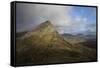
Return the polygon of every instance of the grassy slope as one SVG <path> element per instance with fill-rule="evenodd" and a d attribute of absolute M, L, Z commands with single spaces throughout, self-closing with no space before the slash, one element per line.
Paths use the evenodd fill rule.
<path fill-rule="evenodd" d="M 23 39 L 17 39 L 17 50 L 16 48 L 17 52 L 17 64 L 32 64 L 30 63 L 35 64 L 53 63 L 68 62 L 72 62 L 87 61 L 92 61 L 96 59 L 96 55 L 95 50 L 85 47 L 80 44 L 74 45 L 70 45 L 66 42 L 65 44 L 64 40 L 62 41 L 57 38 L 56 39 L 58 40 L 54 41 L 52 39 L 52 42 L 51 40 L 49 44 L 48 42 L 49 38 L 44 41 L 44 39 L 42 38 L 39 40 L 37 40 L 38 36 L 31 36 L 22 40 Z M 50 35 L 49 36 L 50 38 Z"/>

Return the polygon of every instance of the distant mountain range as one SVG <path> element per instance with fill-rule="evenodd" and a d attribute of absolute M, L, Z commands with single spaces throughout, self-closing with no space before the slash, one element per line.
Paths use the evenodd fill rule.
<path fill-rule="evenodd" d="M 40 64 L 57 63 L 73 62 L 88 61 L 96 61 L 96 49 L 93 49 L 83 45 L 84 44 L 79 42 L 77 43 L 74 42 L 79 41 L 81 40 L 85 42 L 85 41 L 80 38 L 77 38 L 77 36 L 72 36 L 74 35 L 68 34 L 60 35 L 55 29 L 55 28 L 51 23 L 50 21 L 46 21 L 41 24 L 36 28 L 29 32 L 17 33 L 16 44 L 16 64 L 18 65 L 35 64 Z M 74 39 L 77 41 L 72 41 L 70 40 Z M 65 37 L 69 39 L 67 39 L 63 38 Z"/>
<path fill-rule="evenodd" d="M 92 34 L 85 34 L 85 35 L 81 33 L 75 35 L 67 33 L 63 33 L 65 34 L 62 34 L 62 36 L 69 37 L 69 36 L 72 37 L 78 37 L 87 39 L 90 38 L 94 38 L 92 39 L 96 38 L 96 35 Z"/>

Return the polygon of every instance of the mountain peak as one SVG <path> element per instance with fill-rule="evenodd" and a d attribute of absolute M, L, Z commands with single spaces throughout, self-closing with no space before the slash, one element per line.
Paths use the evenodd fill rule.
<path fill-rule="evenodd" d="M 55 28 L 52 23 L 48 20 L 44 22 L 37 26 L 38 27 L 31 31 L 47 31 L 51 32 L 54 31 L 55 32 L 56 31 Z"/>
<path fill-rule="evenodd" d="M 52 26 L 53 27 L 52 23 L 48 20 L 40 24 L 40 27 L 43 27 L 46 26 L 44 27 L 48 26 Z"/>
<path fill-rule="evenodd" d="M 43 23 L 45 24 L 50 24 L 51 26 L 51 22 L 48 20 Z"/>
<path fill-rule="evenodd" d="M 51 23 L 49 20 L 46 21 L 37 26 L 37 28 L 36 28 L 32 31 L 26 34 L 23 38 L 24 39 L 28 39 L 26 38 L 31 39 L 32 42 L 30 43 L 34 43 L 35 45 L 39 45 L 41 48 L 41 46 L 44 47 L 50 47 L 48 46 L 55 48 L 62 48 L 60 49 L 65 48 L 71 49 L 69 48 L 71 45 L 63 39 L 63 36 L 62 38 L 58 32 L 57 32 L 55 28 Z M 28 41 L 30 42 L 29 40 Z M 59 44 L 58 45 L 58 43 L 59 43 Z"/>

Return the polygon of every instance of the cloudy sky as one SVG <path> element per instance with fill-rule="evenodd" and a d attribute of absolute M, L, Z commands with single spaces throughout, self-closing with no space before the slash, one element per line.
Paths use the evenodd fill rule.
<path fill-rule="evenodd" d="M 51 5 L 35 4 L 21 3 L 17 3 L 16 6 L 16 28 L 17 32 L 29 31 L 35 28 L 40 24 L 48 20 L 52 22 L 51 23 L 55 26 L 57 31 L 62 34 L 63 33 L 69 33 L 73 34 L 84 33 L 94 33 L 95 35 L 96 31 L 96 8 L 94 7 L 88 7 L 72 6 L 67 6 Z"/>

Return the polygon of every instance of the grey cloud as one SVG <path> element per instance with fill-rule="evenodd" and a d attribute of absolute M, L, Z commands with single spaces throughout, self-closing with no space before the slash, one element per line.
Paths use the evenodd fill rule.
<path fill-rule="evenodd" d="M 49 5 L 35 4 L 23 4 L 25 3 L 22 4 L 18 3 L 17 6 L 17 31 L 23 31 L 32 29 L 39 24 L 47 20 L 50 20 L 54 26 L 66 26 L 67 27 L 70 23 L 69 24 L 69 19 L 68 12 L 70 11 L 71 7 L 62 6 L 54 5 Z"/>

